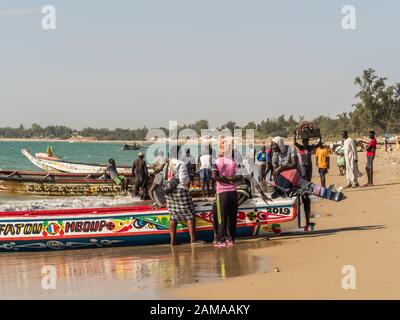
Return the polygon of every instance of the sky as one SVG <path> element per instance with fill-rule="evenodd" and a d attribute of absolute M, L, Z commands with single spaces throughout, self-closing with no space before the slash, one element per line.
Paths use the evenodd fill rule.
<path fill-rule="evenodd" d="M 177 120 L 178 124 L 191 123 L 200 119 L 207 119 L 213 127 L 232 120 L 241 125 L 285 114 L 310 118 L 323 114 L 331 116 L 351 111 L 357 89 L 353 79 L 370 66 L 391 82 L 400 82 L 400 44 L 398 40 L 400 0 L 348 0 L 344 1 L 294 0 L 123 0 L 116 1 L 90 0 L 81 1 L 75 0 L 18 1 L 1 0 L 0 5 L 0 126 L 30 126 L 33 122 L 42 125 L 65 125 L 78 129 L 89 126 L 114 128 L 167 127 L 169 120 Z M 49 3 L 56 8 L 56 30 L 43 30 L 41 8 Z M 349 4 L 356 8 L 356 30 L 343 30 L 341 23 L 343 18 L 342 7 Z"/>

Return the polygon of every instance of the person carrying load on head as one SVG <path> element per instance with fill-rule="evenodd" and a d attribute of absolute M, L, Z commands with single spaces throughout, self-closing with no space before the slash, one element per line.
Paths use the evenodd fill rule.
<path fill-rule="evenodd" d="M 304 179 L 311 182 L 312 176 L 312 155 L 315 150 L 322 145 L 322 137 L 319 135 L 317 144 L 310 144 L 310 138 L 302 138 L 302 144 L 297 143 L 297 134 L 298 133 L 294 132 L 294 145 L 298 150 L 298 156 L 300 172 Z"/>
<path fill-rule="evenodd" d="M 273 166 L 273 174 L 275 183 L 279 185 L 280 180 L 279 179 L 281 173 L 290 170 L 295 169 L 301 173 L 301 171 L 299 168 L 299 164 L 296 149 L 292 146 L 286 145 L 284 142 L 284 138 L 278 136 L 272 139 L 271 146 L 273 150 L 272 164 Z M 304 205 L 304 208 L 306 220 L 306 226 L 305 231 L 308 231 L 309 226 L 311 226 L 310 220 L 311 208 L 311 202 L 307 194 L 301 197 Z M 276 198 L 284 194 L 276 187 L 274 192 L 271 196 L 272 198 Z"/>

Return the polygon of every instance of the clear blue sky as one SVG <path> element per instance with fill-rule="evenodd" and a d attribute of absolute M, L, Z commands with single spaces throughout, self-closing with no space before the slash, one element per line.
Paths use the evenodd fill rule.
<path fill-rule="evenodd" d="M 137 127 L 145 125 L 150 127 L 167 126 L 170 119 L 186 124 L 202 118 L 217 126 L 231 119 L 241 124 L 284 114 L 311 117 L 321 114 L 335 115 L 352 109 L 356 88 L 352 80 L 369 66 L 393 82 L 400 81 L 400 65 L 399 60 L 400 0 L 329 1 L 313 0 L 294 1 L 280 0 L 138 0 L 103 1 L 95 0 L 1 1 L 0 5 L 0 103 L 1 109 L 0 126 L 30 125 L 35 122 L 45 125 L 62 124 L 78 128 L 87 126 L 100 127 Z M 40 8 L 46 4 L 55 5 L 57 12 L 57 29 L 51 32 L 42 30 Z M 341 28 L 341 7 L 346 4 L 355 5 L 357 12 L 357 30 L 346 31 Z"/>

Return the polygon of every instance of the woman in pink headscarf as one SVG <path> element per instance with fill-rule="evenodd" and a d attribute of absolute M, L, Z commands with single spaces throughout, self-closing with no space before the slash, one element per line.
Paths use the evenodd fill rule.
<path fill-rule="evenodd" d="M 242 180 L 242 176 L 236 174 L 239 167 L 238 163 L 232 156 L 232 141 L 228 139 L 222 139 L 220 142 L 219 149 L 220 157 L 214 162 L 212 174 L 216 182 L 216 201 L 213 206 L 214 244 L 217 247 L 233 246 L 235 240 L 238 206 L 238 198 L 236 182 Z"/>

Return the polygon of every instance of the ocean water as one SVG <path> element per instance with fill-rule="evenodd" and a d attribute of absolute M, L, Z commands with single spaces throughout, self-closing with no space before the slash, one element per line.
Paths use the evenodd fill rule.
<path fill-rule="evenodd" d="M 44 152 L 49 144 L 53 147 L 53 153 L 60 156 L 67 161 L 103 164 L 107 163 L 109 158 L 114 158 L 118 165 L 126 165 L 130 166 L 137 157 L 138 151 L 125 151 L 121 150 L 122 144 L 118 143 L 90 143 L 76 142 L 72 143 L 68 142 L 40 142 L 0 141 L 0 170 L 19 170 L 42 171 L 35 166 L 23 155 L 20 150 L 26 148 L 30 150 L 32 154 L 39 152 Z M 134 199 L 130 196 L 102 197 L 48 197 L 0 194 L 0 211 L 12 211 L 46 209 L 96 207 L 115 206 L 133 204 L 137 203 L 139 199 Z M 160 147 L 156 145 L 145 145 L 140 151 L 145 153 L 149 150 L 153 153 Z"/>
<path fill-rule="evenodd" d="M 151 162 L 158 150 L 163 149 L 166 154 L 166 149 L 165 145 L 159 144 L 146 144 L 139 150 L 122 151 L 122 143 L 70 142 L 48 142 L 26 141 L 0 141 L 0 170 L 17 170 L 42 171 L 35 166 L 21 153 L 21 148 L 29 149 L 32 155 L 39 152 L 45 152 L 49 144 L 53 147 L 53 154 L 59 156 L 66 161 L 99 164 L 106 164 L 110 158 L 114 159 L 117 165 L 131 166 L 133 162 L 137 157 L 138 152 L 143 152 L 146 156 L 146 161 Z M 99 207 L 123 205 L 137 204 L 140 199 L 134 199 L 130 196 L 102 197 L 50 197 L 30 196 L 12 195 L 0 193 L 0 211 L 12 211 L 67 208 Z M 195 159 L 200 151 L 201 146 L 189 145 L 184 146 L 184 150 L 189 146 Z"/>
<path fill-rule="evenodd" d="M 53 153 L 60 156 L 67 161 L 103 164 L 107 163 L 109 158 L 114 158 L 118 165 L 131 165 L 136 158 L 139 151 L 134 150 L 130 151 L 125 151 L 121 150 L 122 144 L 118 143 L 90 143 L 76 142 L 72 143 L 68 142 L 40 142 L 0 141 L 0 169 L 5 170 L 30 170 L 39 171 L 40 169 L 34 166 L 26 157 L 22 155 L 20 150 L 24 148 L 29 149 L 33 155 L 38 152 L 45 152 L 48 145 L 53 146 Z M 140 151 L 146 153 L 148 146 L 144 146 Z"/>

